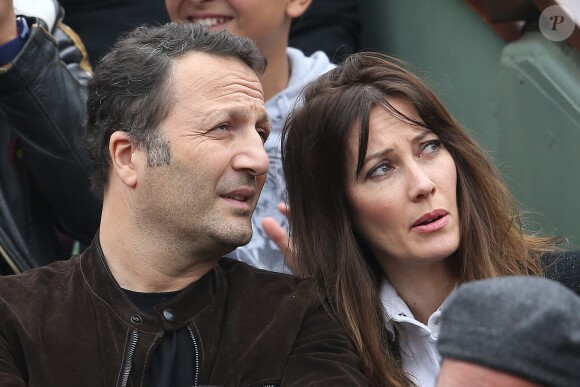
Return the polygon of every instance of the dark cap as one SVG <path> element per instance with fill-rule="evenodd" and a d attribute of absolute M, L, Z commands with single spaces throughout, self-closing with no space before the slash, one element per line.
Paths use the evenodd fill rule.
<path fill-rule="evenodd" d="M 580 297 L 557 282 L 542 278 L 513 276 L 472 282 L 461 285 L 450 295 L 443 309 L 441 329 L 438 342 L 438 349 L 442 357 L 469 362 L 514 375 L 536 383 L 558 387 L 564 387 L 580 385 Z"/>

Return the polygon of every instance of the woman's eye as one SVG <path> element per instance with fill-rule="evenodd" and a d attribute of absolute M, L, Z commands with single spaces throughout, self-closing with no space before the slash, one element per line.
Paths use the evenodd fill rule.
<path fill-rule="evenodd" d="M 437 139 L 438 140 L 427 141 L 429 142 L 425 143 L 422 149 L 422 153 L 426 153 L 428 154 L 433 153 L 440 149 L 441 145 L 441 140 Z"/>
<path fill-rule="evenodd" d="M 386 174 L 392 170 L 394 168 L 387 162 L 383 162 L 378 165 L 370 170 L 367 175 L 368 178 L 373 178 L 385 175 Z"/>

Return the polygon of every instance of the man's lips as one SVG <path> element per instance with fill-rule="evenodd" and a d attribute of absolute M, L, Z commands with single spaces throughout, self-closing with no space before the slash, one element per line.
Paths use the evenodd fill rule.
<path fill-rule="evenodd" d="M 220 195 L 220 197 L 226 200 L 235 206 L 239 208 L 246 209 L 251 209 L 253 205 L 256 194 L 255 190 L 251 188 L 240 188 L 229 192 L 223 195 Z"/>
<path fill-rule="evenodd" d="M 442 209 L 438 209 L 431 212 L 425 214 L 418 218 L 411 226 L 411 230 L 421 232 L 434 232 L 439 230 L 445 227 L 449 221 L 449 215 L 447 211 Z"/>
<path fill-rule="evenodd" d="M 224 198 L 236 200 L 241 201 L 250 201 L 254 198 L 255 194 L 255 190 L 251 188 L 240 188 L 231 191 L 223 195 L 219 195 Z"/>

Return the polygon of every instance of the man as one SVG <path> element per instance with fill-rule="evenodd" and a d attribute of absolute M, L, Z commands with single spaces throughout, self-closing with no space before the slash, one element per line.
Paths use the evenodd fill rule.
<path fill-rule="evenodd" d="M 443 310 L 438 349 L 443 359 L 438 385 L 444 387 L 474 387 L 478 386 L 515 387 L 534 387 L 545 386 L 564 387 L 578 385 L 580 378 L 580 298 L 569 289 L 551 280 L 529 277 L 505 277 L 491 280 L 477 281 L 462 285 L 452 293 Z"/>
<path fill-rule="evenodd" d="M 103 60 L 90 81 L 87 108 L 87 145 L 93 171 L 91 176 L 94 190 L 104 198 L 100 229 L 91 246 L 82 255 L 16 276 L 0 278 L 0 380 L 11 380 L 13 385 L 44 386 L 69 386 L 326 385 L 365 385 L 356 354 L 342 327 L 325 312 L 312 283 L 289 276 L 262 271 L 220 256 L 251 240 L 251 219 L 269 164 L 263 145 L 271 131 L 258 74 L 265 67 L 265 60 L 249 39 L 236 38 L 225 32 L 214 35 L 195 24 L 173 24 L 152 28 L 140 28 L 121 41 Z"/>

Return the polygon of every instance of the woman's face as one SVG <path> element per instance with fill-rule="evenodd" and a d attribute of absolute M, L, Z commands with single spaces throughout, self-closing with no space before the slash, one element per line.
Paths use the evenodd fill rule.
<path fill-rule="evenodd" d="M 347 173 L 346 192 L 355 229 L 365 240 L 385 271 L 409 265 L 427 265 L 442 261 L 453 253 L 458 247 L 460 238 L 459 219 L 456 196 L 457 174 L 453 158 L 434 133 L 424 128 L 413 126 L 393 116 L 382 107 L 375 107 L 371 112 L 367 154 L 360 175 L 356 178 L 359 128 L 354 128 L 351 133 L 347 159 Z M 398 111 L 411 118 L 421 121 L 414 107 L 408 102 L 394 98 L 388 100 Z"/>

